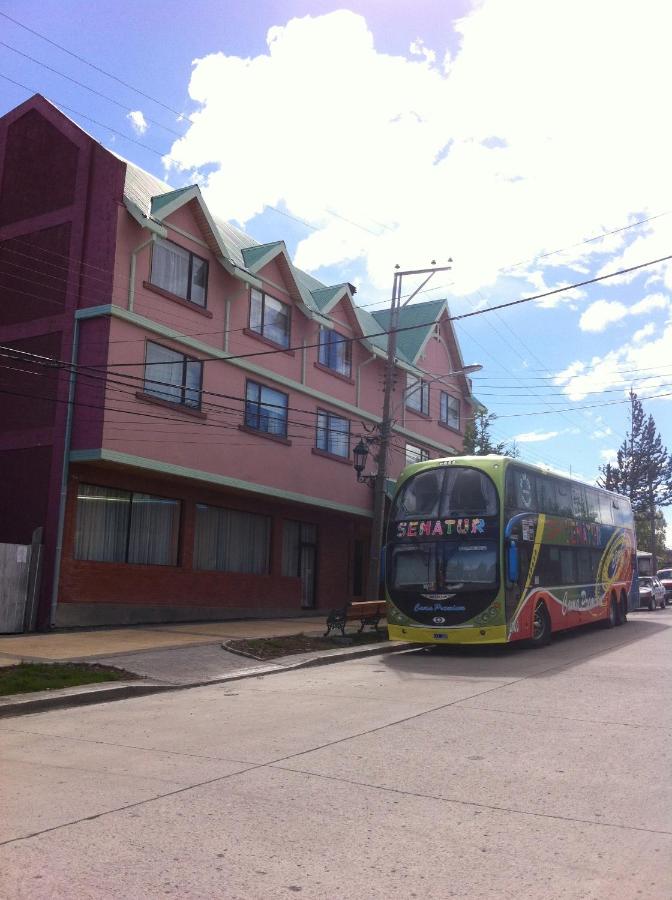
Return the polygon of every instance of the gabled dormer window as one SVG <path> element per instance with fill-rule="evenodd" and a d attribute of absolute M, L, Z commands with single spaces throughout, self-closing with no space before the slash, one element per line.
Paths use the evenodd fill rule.
<path fill-rule="evenodd" d="M 425 415 L 429 415 L 429 391 L 430 387 L 429 383 L 423 380 L 407 374 L 407 382 L 405 400 L 406 407 L 419 412 Z"/>
<path fill-rule="evenodd" d="M 320 364 L 344 376 L 349 378 L 351 374 L 352 340 L 346 339 L 342 334 L 321 325 L 319 333 L 319 345 L 318 360 Z"/>
<path fill-rule="evenodd" d="M 263 292 L 253 288 L 251 288 L 249 329 L 270 341 L 282 347 L 289 347 L 290 341 L 290 306 Z"/>
<path fill-rule="evenodd" d="M 208 262 L 178 245 L 166 240 L 158 239 L 153 245 L 150 280 L 151 284 L 176 296 L 202 307 L 206 307 L 208 274 Z"/>

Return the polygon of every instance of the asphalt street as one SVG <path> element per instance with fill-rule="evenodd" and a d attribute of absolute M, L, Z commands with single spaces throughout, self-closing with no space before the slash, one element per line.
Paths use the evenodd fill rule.
<path fill-rule="evenodd" d="M 589 629 L 562 636 L 546 649 L 481 648 L 408 651 L 311 669 L 100 705 L 5 719 L 0 722 L 0 894 L 3 898 L 239 898 L 300 897 L 309 898 L 632 898 L 668 900 L 672 893 L 671 719 L 672 715 L 672 609 L 631 614 L 628 625 L 611 630 Z"/>

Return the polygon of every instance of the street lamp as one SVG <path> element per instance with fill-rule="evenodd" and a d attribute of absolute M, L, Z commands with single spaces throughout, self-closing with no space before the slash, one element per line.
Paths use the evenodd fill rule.
<path fill-rule="evenodd" d="M 360 483 L 366 483 L 373 488 L 377 476 L 374 474 L 362 475 L 365 468 L 369 452 L 369 444 L 361 437 L 359 443 L 354 447 L 353 451 L 354 467 L 357 474 L 357 481 Z"/>

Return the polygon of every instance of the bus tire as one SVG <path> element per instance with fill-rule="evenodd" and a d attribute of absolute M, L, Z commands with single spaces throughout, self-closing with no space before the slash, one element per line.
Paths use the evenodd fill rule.
<path fill-rule="evenodd" d="M 620 624 L 618 614 L 618 609 L 615 597 L 612 593 L 609 604 L 609 610 L 607 618 L 603 620 L 604 627 L 608 629 L 614 628 L 616 625 Z"/>
<path fill-rule="evenodd" d="M 550 642 L 551 638 L 552 629 L 550 617 L 544 600 L 539 600 L 535 606 L 533 620 L 533 635 L 530 641 L 530 646 L 534 648 L 540 648 L 545 646 Z"/>
<path fill-rule="evenodd" d="M 628 620 L 627 621 L 628 604 L 627 595 L 622 592 L 620 597 L 619 608 L 620 616 L 620 620 L 619 624 L 626 624 Z"/>

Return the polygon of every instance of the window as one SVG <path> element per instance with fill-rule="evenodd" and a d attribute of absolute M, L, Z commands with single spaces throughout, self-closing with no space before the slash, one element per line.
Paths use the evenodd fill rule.
<path fill-rule="evenodd" d="M 266 516 L 209 506 L 197 503 L 196 510 L 194 557 L 194 568 L 200 570 L 212 570 L 264 575 L 269 573 L 270 518 Z"/>
<path fill-rule="evenodd" d="M 460 430 L 460 400 L 447 393 L 441 392 L 440 415 L 440 421 L 445 425 L 456 430 Z"/>
<path fill-rule="evenodd" d="M 320 364 L 346 377 L 351 377 L 351 355 L 352 341 L 330 328 L 320 326 L 318 360 Z"/>
<path fill-rule="evenodd" d="M 248 380 L 246 387 L 246 398 L 244 420 L 246 426 L 255 430 L 286 438 L 287 434 L 288 395 Z"/>
<path fill-rule="evenodd" d="M 80 484 L 77 497 L 77 521 L 75 541 L 75 558 L 81 560 L 138 564 L 177 565 L 177 558 L 180 506 L 178 500 L 104 487 Z"/>
<path fill-rule="evenodd" d="M 202 362 L 186 356 L 181 353 L 148 341 L 146 348 L 144 392 L 160 399 L 199 410 L 201 403 Z"/>
<path fill-rule="evenodd" d="M 496 516 L 498 508 L 497 493 L 493 483 L 488 476 L 478 470 L 465 467 L 454 467 L 450 469 L 432 468 L 421 471 L 407 480 L 397 497 L 390 517 L 391 521 L 412 517 L 423 518 L 440 518 L 452 516 Z"/>
<path fill-rule="evenodd" d="M 405 451 L 405 455 L 406 465 L 408 465 L 429 460 L 429 453 L 426 449 L 410 444 L 406 444 Z"/>
<path fill-rule="evenodd" d="M 153 245 L 150 280 L 152 284 L 177 296 L 203 307 L 206 306 L 208 273 L 208 262 L 183 248 L 166 240 L 158 239 Z"/>
<path fill-rule="evenodd" d="M 407 408 L 420 412 L 425 415 L 429 415 L 429 383 L 407 373 L 406 395 L 405 402 Z"/>
<path fill-rule="evenodd" d="M 350 421 L 326 411 L 318 410 L 317 417 L 316 442 L 316 449 L 346 458 L 349 456 L 350 431 Z"/>
<path fill-rule="evenodd" d="M 290 309 L 288 305 L 258 290 L 251 288 L 250 317 L 249 323 L 250 330 L 259 334 L 268 340 L 283 347 L 288 347 L 290 342 Z"/>

